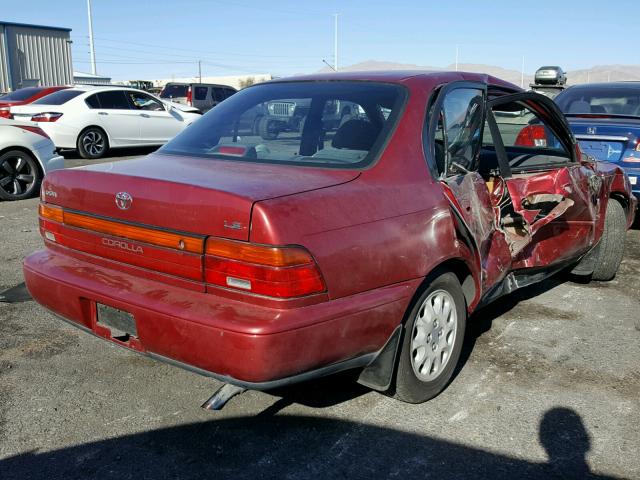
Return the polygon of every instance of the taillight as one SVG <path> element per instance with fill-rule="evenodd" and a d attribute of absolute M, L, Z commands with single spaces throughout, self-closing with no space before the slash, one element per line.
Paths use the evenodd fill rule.
<path fill-rule="evenodd" d="M 294 298 L 324 292 L 326 288 L 316 262 L 307 250 L 298 246 L 286 246 L 282 247 L 252 244 L 210 237 L 205 246 L 205 280 L 208 284 L 276 298 Z"/>
<path fill-rule="evenodd" d="M 44 113 L 40 113 L 36 114 L 31 117 L 31 121 L 38 122 L 55 122 L 64 114 L 60 113 L 50 112 L 46 112 Z"/>
<path fill-rule="evenodd" d="M 33 126 L 15 125 L 16 128 L 18 128 L 37 134 L 46 138 L 50 138 L 41 128 Z"/>
<path fill-rule="evenodd" d="M 537 147 L 546 147 L 548 144 L 544 125 L 529 125 L 522 129 L 517 136 L 515 143 L 516 146 Z"/>
<path fill-rule="evenodd" d="M 1 108 L 0 109 L 0 118 L 13 119 L 13 115 L 12 115 L 9 107 L 3 107 Z"/>
<path fill-rule="evenodd" d="M 192 90 L 190 86 L 189 86 L 187 90 L 187 94 L 186 99 L 187 97 L 187 103 L 189 106 L 193 106 L 192 103 Z"/>

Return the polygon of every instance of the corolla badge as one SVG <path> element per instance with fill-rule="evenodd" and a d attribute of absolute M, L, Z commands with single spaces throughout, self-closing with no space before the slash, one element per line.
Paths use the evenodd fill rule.
<path fill-rule="evenodd" d="M 131 206 L 133 201 L 133 197 L 129 193 L 125 192 L 120 192 L 115 195 L 115 202 L 118 208 L 122 210 L 128 210 Z"/>

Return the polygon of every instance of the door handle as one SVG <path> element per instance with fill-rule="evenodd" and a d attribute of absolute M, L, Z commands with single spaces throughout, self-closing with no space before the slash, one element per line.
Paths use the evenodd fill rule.
<path fill-rule="evenodd" d="M 150 115 L 143 113 L 141 113 L 140 116 L 146 118 L 150 118 Z"/>
<path fill-rule="evenodd" d="M 100 115 L 108 115 L 108 113 L 106 112 L 101 112 L 103 111 L 97 113 Z"/>

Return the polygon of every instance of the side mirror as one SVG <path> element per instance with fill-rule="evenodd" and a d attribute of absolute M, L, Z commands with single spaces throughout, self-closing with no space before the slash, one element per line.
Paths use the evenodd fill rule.
<path fill-rule="evenodd" d="M 168 112 L 172 112 L 174 108 L 174 106 L 173 105 L 169 103 L 165 103 L 165 110 Z"/>

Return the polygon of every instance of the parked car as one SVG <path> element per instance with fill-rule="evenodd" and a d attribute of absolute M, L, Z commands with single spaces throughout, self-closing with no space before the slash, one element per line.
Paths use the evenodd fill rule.
<path fill-rule="evenodd" d="M 28 198 L 39 194 L 42 180 L 45 174 L 51 171 L 64 168 L 64 158 L 56 154 L 54 144 L 46 134 L 37 124 L 14 121 L 0 118 L 0 200 L 19 200 Z"/>
<path fill-rule="evenodd" d="M 535 83 L 539 85 L 565 85 L 567 80 L 566 74 L 561 67 L 557 66 L 543 66 L 538 69 L 535 74 L 534 79 Z"/>
<path fill-rule="evenodd" d="M 195 107 L 204 112 L 209 110 L 238 91 L 234 88 L 226 85 L 222 85 L 199 83 L 187 83 L 171 82 L 166 84 L 160 93 L 160 98 L 173 102 Z"/>
<path fill-rule="evenodd" d="M 24 259 L 25 284 L 35 300 L 71 323 L 119 345 L 227 382 L 206 406 L 220 406 L 233 394 L 245 388 L 265 390 L 347 369 L 359 369 L 359 382 L 408 402 L 422 402 L 435 396 L 447 386 L 459 360 L 468 316 L 483 305 L 565 269 L 598 280 L 613 279 L 622 257 L 625 234 L 637 202 L 620 167 L 582 155 L 561 112 L 550 99 L 486 75 L 454 72 L 359 72 L 322 74 L 263 83 L 239 91 L 156 152 L 142 159 L 55 172 L 45 178 L 45 190 L 56 193 L 40 204 L 40 225 L 46 247 Z M 285 132 L 271 140 L 238 134 L 238 126 L 258 105 L 295 98 L 306 100 L 310 106 L 302 132 Z M 348 101 L 364 113 L 330 132 L 323 128 L 327 102 Z M 517 134 L 496 119 L 497 113 L 527 111 L 530 115 Z"/>
<path fill-rule="evenodd" d="M 297 132 L 301 134 L 305 124 L 305 120 L 310 110 L 310 103 L 308 99 L 282 99 L 277 101 L 270 101 L 261 106 L 254 123 L 257 127 L 257 133 L 265 140 L 276 139 L 281 132 Z M 358 106 L 350 102 L 337 100 L 325 103 L 322 117 L 323 127 L 326 131 L 331 131 L 336 129 L 344 122 L 351 119 L 357 119 L 360 114 Z"/>
<path fill-rule="evenodd" d="M 76 149 L 84 159 L 96 159 L 105 156 L 109 148 L 162 145 L 201 116 L 198 109 L 163 101 L 143 91 L 125 87 L 75 87 L 54 93 L 35 101 L 31 104 L 12 108 L 13 116 L 17 119 L 38 122 L 41 127 L 51 138 L 58 149 Z"/>
<path fill-rule="evenodd" d="M 614 82 L 577 85 L 569 88 L 556 98 L 557 103 L 568 119 L 572 130 L 584 152 L 600 160 L 611 162 L 622 168 L 628 176 L 634 193 L 640 199 L 640 82 Z"/>
<path fill-rule="evenodd" d="M 45 96 L 60 90 L 70 88 L 67 86 L 54 86 L 52 87 L 28 87 L 16 90 L 7 94 L 0 96 L 0 118 L 13 118 L 10 110 L 12 106 L 23 105 L 31 103 Z"/>

